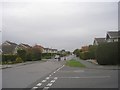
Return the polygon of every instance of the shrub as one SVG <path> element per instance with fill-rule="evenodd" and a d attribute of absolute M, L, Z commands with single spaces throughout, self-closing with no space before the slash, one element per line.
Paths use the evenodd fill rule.
<path fill-rule="evenodd" d="M 16 60 L 17 56 L 18 55 L 2 55 L 2 62 L 7 62 L 5 63 L 10 62 L 14 62 Z"/>
<path fill-rule="evenodd" d="M 37 48 L 38 47 L 33 47 L 32 50 L 32 56 L 31 54 L 32 60 L 41 60 L 41 58 L 42 54 L 41 49 Z"/>
<path fill-rule="evenodd" d="M 75 49 L 73 53 L 74 55 L 75 53 L 76 57 L 79 57 L 80 55 L 80 50 L 79 49 Z"/>
<path fill-rule="evenodd" d="M 117 42 L 115 43 L 107 43 L 99 45 L 98 46 L 97 50 L 96 51 L 96 57 L 98 64 L 107 65 L 119 64 L 118 63 L 118 43 Z"/>
<path fill-rule="evenodd" d="M 90 55 L 89 52 L 81 52 L 80 54 L 80 58 L 84 60 L 90 59 Z"/>
<path fill-rule="evenodd" d="M 26 61 L 26 55 L 28 53 L 24 50 L 17 50 L 17 53 L 20 58 L 24 61 Z"/>
<path fill-rule="evenodd" d="M 51 59 L 52 56 L 54 56 L 54 54 L 50 53 L 42 53 L 42 59 Z"/>
<path fill-rule="evenodd" d="M 22 63 L 24 61 L 19 57 L 17 57 L 15 62 L 18 63 Z"/>
<path fill-rule="evenodd" d="M 97 47 L 96 45 L 90 45 L 89 48 L 88 52 L 89 50 L 89 58 L 87 59 L 95 59 L 96 58 L 95 55 Z"/>

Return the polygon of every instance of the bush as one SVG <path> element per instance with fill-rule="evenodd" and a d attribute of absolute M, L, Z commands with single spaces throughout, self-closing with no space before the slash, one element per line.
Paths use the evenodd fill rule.
<path fill-rule="evenodd" d="M 88 52 L 81 52 L 80 54 L 80 58 L 84 60 L 90 59 L 90 53 Z"/>
<path fill-rule="evenodd" d="M 99 45 L 98 46 L 97 50 L 96 51 L 96 57 L 98 64 L 105 65 L 112 65 L 119 64 L 118 61 L 118 43 L 117 42 L 115 43 L 107 43 Z"/>
<path fill-rule="evenodd" d="M 97 57 L 95 55 L 97 47 L 96 45 L 93 45 L 89 46 L 89 51 L 88 49 L 89 53 L 89 58 L 87 59 L 95 59 Z"/>
<path fill-rule="evenodd" d="M 9 62 L 14 62 L 16 60 L 17 56 L 18 55 L 2 55 L 2 60 L 3 64 L 4 62 L 8 63 Z"/>
<path fill-rule="evenodd" d="M 17 53 L 20 58 L 24 61 L 26 61 L 26 55 L 28 53 L 24 50 L 17 50 Z"/>
<path fill-rule="evenodd" d="M 78 49 L 75 49 L 73 53 L 74 55 L 75 53 L 76 57 L 80 57 L 80 52 L 82 52 Z"/>
<path fill-rule="evenodd" d="M 22 63 L 24 61 L 19 57 L 17 57 L 15 63 Z"/>
<path fill-rule="evenodd" d="M 81 59 L 85 60 L 90 59 L 95 59 L 95 55 L 97 47 L 96 45 L 89 45 L 88 51 L 81 51 L 83 50 L 79 51 L 81 50 L 77 51 L 77 57 L 78 55 Z"/>
<path fill-rule="evenodd" d="M 54 53 L 42 53 L 42 59 L 52 59 L 50 58 L 55 57 L 56 54 Z"/>
<path fill-rule="evenodd" d="M 42 55 L 41 57 L 42 54 L 40 53 L 33 53 L 32 57 L 32 61 L 33 60 L 37 61 L 35 60 L 41 60 Z"/>

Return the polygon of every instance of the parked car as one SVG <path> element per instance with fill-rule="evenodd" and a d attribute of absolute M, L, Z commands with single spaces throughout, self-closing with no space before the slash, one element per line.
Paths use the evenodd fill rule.
<path fill-rule="evenodd" d="M 59 55 L 57 55 L 56 54 L 55 59 L 58 59 L 59 57 Z"/>

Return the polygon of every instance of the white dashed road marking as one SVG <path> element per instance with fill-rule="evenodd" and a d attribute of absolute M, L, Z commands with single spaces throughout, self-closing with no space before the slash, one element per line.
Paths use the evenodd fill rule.
<path fill-rule="evenodd" d="M 56 81 L 54 80 L 50 81 L 53 83 Z"/>
<path fill-rule="evenodd" d="M 39 87 L 33 87 L 32 90 L 34 90 L 38 88 Z"/>
<path fill-rule="evenodd" d="M 39 83 L 35 86 L 41 86 L 42 84 L 43 83 Z"/>
<path fill-rule="evenodd" d="M 50 78 L 52 75 L 49 75 Z"/>
<path fill-rule="evenodd" d="M 56 80 L 59 78 L 57 77 L 53 78 Z"/>
<path fill-rule="evenodd" d="M 52 86 L 53 83 L 48 83 L 47 86 Z"/>
<path fill-rule="evenodd" d="M 41 81 L 44 82 L 46 82 L 46 80 Z"/>
<path fill-rule="evenodd" d="M 50 77 L 45 78 L 48 80 L 49 78 Z"/>
<path fill-rule="evenodd" d="M 44 87 L 43 90 L 46 90 L 50 88 L 51 87 Z"/>
<path fill-rule="evenodd" d="M 51 78 L 51 76 L 64 67 L 66 65 L 63 65 L 63 66 L 59 68 L 51 74 L 50 74 L 48 78 L 47 76 L 45 80 L 43 80 L 42 79 L 42 83 L 38 83 L 35 87 L 32 88 L 32 90 L 34 90 L 40 87 L 42 84 L 43 83 L 44 83 Z M 54 79 L 50 81 L 51 82 L 47 84 L 46 87 L 43 88 L 43 90 L 46 90 L 50 88 L 50 86 L 52 86 L 54 82 L 55 84 L 55 82 L 58 78 L 59 77 L 54 77 Z"/>

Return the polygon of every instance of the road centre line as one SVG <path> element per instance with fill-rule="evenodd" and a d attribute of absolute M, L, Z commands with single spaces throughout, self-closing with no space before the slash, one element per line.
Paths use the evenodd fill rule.
<path fill-rule="evenodd" d="M 46 82 L 46 80 L 42 80 L 42 82 Z"/>
<path fill-rule="evenodd" d="M 45 86 L 50 86 L 48 87 L 52 86 L 53 83 L 49 83 Z"/>
<path fill-rule="evenodd" d="M 47 80 L 51 77 L 46 77 L 46 81 Z"/>
<path fill-rule="evenodd" d="M 50 82 L 54 83 L 56 81 L 54 80 L 50 81 Z"/>
<path fill-rule="evenodd" d="M 41 86 L 42 84 L 43 83 L 39 83 L 35 86 Z"/>
<path fill-rule="evenodd" d="M 47 87 L 51 88 L 50 87 L 54 84 L 52 83 L 56 83 L 54 82 L 59 78 L 55 77 L 54 79 L 49 82 L 46 86 Z M 46 88 L 44 86 L 43 90 Z"/>
<path fill-rule="evenodd" d="M 41 86 L 42 84 L 43 83 L 47 81 L 47 80 L 51 78 L 51 76 L 64 67 L 66 65 L 61 65 L 63 66 L 59 68 L 51 74 L 50 74 L 48 78 L 47 76 L 45 80 L 42 80 L 42 83 L 39 83 L 34 87 L 31 89 L 35 89 L 34 90 Z M 52 85 L 55 81 L 56 80 L 59 78 L 55 77 L 54 76 L 54 80 L 51 80 L 50 83 L 47 84 L 47 87 L 44 87 L 43 90 L 45 89 L 45 90 L 49 88 L 48 86 L 52 86 Z"/>
<path fill-rule="evenodd" d="M 38 88 L 39 87 L 33 87 L 32 90 L 34 90 Z"/>

